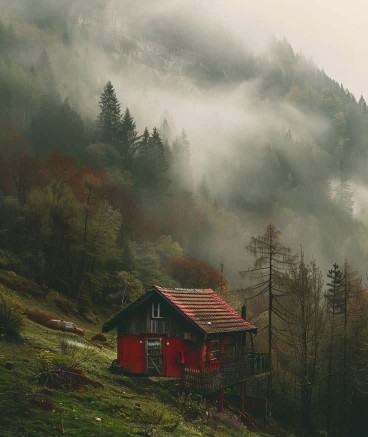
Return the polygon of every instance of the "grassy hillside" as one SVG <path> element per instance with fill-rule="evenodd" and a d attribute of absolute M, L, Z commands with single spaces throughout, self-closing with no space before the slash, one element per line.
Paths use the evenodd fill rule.
<path fill-rule="evenodd" d="M 11 293 L 12 298 L 20 307 L 21 312 L 30 314 L 37 310 L 61 319 L 72 320 L 86 331 L 84 337 L 69 333 L 62 333 L 34 322 L 24 316 L 20 340 L 13 340 L 4 336 L 0 337 L 0 436 L 79 436 L 85 433 L 95 436 L 167 435 L 188 436 L 242 436 L 257 437 L 255 433 L 249 431 L 230 413 L 219 415 L 213 406 L 191 399 L 183 406 L 176 381 L 172 379 L 156 378 L 134 378 L 110 373 L 108 368 L 115 355 L 115 341 L 114 334 L 109 335 L 104 343 L 91 342 L 91 338 L 100 331 L 100 326 L 107 315 L 100 312 L 93 313 L 88 320 L 74 314 L 67 314 L 59 309 L 54 300 L 47 296 L 35 295 L 39 291 L 35 285 L 11 272 L 0 271 L 0 282 L 8 284 L 7 290 L 1 285 L 1 293 Z M 53 359 L 62 363 L 66 358 L 73 359 L 80 370 L 92 385 L 82 385 L 73 389 L 64 390 L 54 387 L 43 378 L 41 385 L 38 377 Z M 62 344 L 66 353 L 60 353 Z M 19 291 L 9 291 L 11 287 Z M 69 346 L 65 349 L 65 340 Z"/>

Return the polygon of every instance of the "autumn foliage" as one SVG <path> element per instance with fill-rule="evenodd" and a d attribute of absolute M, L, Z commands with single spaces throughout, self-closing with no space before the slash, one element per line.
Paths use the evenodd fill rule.
<path fill-rule="evenodd" d="M 171 276 L 180 283 L 181 286 L 185 288 L 209 288 L 216 289 L 224 283 L 224 279 L 220 273 L 202 261 L 192 258 L 175 258 L 169 262 L 168 269 Z"/>

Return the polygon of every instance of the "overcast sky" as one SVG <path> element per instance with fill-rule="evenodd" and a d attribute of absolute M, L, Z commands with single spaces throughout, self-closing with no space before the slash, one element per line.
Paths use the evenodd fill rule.
<path fill-rule="evenodd" d="M 216 5 L 212 12 L 216 14 L 220 14 L 230 28 L 236 29 L 245 39 L 249 39 L 249 45 L 263 45 L 268 36 L 272 33 L 279 38 L 285 37 L 292 45 L 297 53 L 301 51 L 306 57 L 311 59 L 330 76 L 338 82 L 341 82 L 358 97 L 362 94 L 368 98 L 368 0 L 362 0 L 212 0 L 207 3 L 209 9 Z"/>

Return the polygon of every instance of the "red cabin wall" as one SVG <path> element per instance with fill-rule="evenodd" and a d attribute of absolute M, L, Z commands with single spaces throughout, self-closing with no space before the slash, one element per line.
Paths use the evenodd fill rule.
<path fill-rule="evenodd" d="M 162 376 L 173 377 L 182 377 L 184 367 L 188 368 L 201 370 L 206 369 L 213 369 L 219 366 L 221 360 L 211 360 L 211 350 L 210 339 L 202 343 L 194 343 L 186 341 L 179 337 L 169 337 L 165 335 L 150 334 L 138 336 L 121 334 L 118 338 L 118 361 L 123 370 L 129 373 L 136 374 L 146 374 L 146 338 L 162 338 Z M 221 352 L 224 352 L 226 344 L 233 341 L 232 337 L 215 338 L 211 340 L 219 339 Z"/>
<path fill-rule="evenodd" d="M 200 369 L 201 355 L 201 344 L 194 344 L 177 337 L 166 337 L 164 340 L 163 354 L 164 372 L 164 376 L 173 377 L 178 377 L 182 376 L 184 368 L 186 367 L 194 369 Z"/>
<path fill-rule="evenodd" d="M 167 337 L 163 339 L 163 372 L 164 376 L 175 377 L 180 377 L 182 374 L 184 366 L 184 354 L 183 343 L 181 339 L 176 337 Z"/>
<path fill-rule="evenodd" d="M 120 366 L 127 372 L 135 374 L 141 374 L 145 372 L 145 342 L 143 337 L 135 336 L 120 335 L 118 338 L 118 354 L 117 358 Z"/>
<path fill-rule="evenodd" d="M 145 351 L 146 338 L 162 338 L 162 376 L 173 377 L 181 377 L 183 372 L 184 367 L 195 369 L 201 369 L 201 358 L 203 351 L 203 346 L 200 344 L 194 344 L 177 337 L 170 337 L 151 334 L 152 335 L 133 336 L 123 335 L 119 335 L 118 340 L 118 361 L 123 370 L 129 373 L 138 374 L 144 374 L 146 371 L 146 349 Z"/>

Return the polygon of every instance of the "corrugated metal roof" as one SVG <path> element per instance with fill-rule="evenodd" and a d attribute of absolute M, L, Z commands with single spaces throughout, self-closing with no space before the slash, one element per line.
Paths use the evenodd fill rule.
<path fill-rule="evenodd" d="M 155 286 L 154 288 L 171 303 L 180 310 L 183 314 L 189 318 L 201 329 L 208 334 L 215 333 L 248 331 L 257 330 L 256 326 L 246 321 L 232 308 L 211 289 L 194 289 L 166 288 Z"/>

